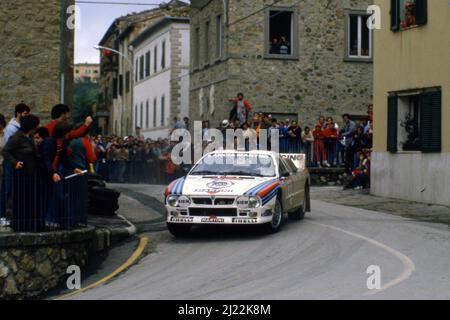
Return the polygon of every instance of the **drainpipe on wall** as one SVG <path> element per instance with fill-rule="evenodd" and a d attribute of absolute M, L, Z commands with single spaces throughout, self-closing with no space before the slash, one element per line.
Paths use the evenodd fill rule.
<path fill-rule="evenodd" d="M 65 77 L 66 55 L 65 53 L 66 49 L 66 40 L 67 42 L 65 30 L 66 26 L 66 0 L 60 0 L 60 57 L 59 61 L 60 85 L 60 103 L 64 104 L 65 100 Z"/>

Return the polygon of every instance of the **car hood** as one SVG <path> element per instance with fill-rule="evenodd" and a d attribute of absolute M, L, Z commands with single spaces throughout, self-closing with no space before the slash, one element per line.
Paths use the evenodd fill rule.
<path fill-rule="evenodd" d="M 259 186 L 275 180 L 274 178 L 259 178 L 261 177 L 253 178 L 225 177 L 213 177 L 189 176 L 184 179 L 184 184 L 182 188 L 182 194 L 191 196 L 200 195 L 231 195 L 236 196 L 243 195 L 249 191 Z"/>

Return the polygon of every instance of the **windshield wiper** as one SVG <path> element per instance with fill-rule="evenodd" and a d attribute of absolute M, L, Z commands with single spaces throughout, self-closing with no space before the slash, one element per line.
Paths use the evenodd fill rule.
<path fill-rule="evenodd" d="M 203 171 L 192 172 L 191 175 L 220 175 L 216 172 L 212 171 L 205 171 L 207 170 Z"/>
<path fill-rule="evenodd" d="M 234 175 L 238 176 L 242 176 L 259 177 L 265 177 L 264 175 L 255 173 L 250 173 L 242 171 L 239 171 L 235 172 L 225 173 L 226 176 Z"/>

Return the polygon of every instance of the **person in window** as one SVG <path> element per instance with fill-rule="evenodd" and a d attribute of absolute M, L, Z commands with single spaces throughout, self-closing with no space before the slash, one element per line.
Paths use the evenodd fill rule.
<path fill-rule="evenodd" d="M 414 1 L 405 1 L 405 5 L 404 3 L 405 9 L 405 14 L 404 21 L 402 21 L 401 26 L 403 29 L 409 28 L 416 25 L 415 5 Z"/>
<path fill-rule="evenodd" d="M 290 55 L 290 43 L 285 36 L 282 36 L 281 38 L 279 50 L 279 53 L 283 55 Z"/>
<path fill-rule="evenodd" d="M 278 37 L 274 37 L 271 42 L 270 44 L 270 48 L 269 53 L 272 54 L 280 54 L 280 50 L 281 44 L 280 39 L 279 41 Z"/>

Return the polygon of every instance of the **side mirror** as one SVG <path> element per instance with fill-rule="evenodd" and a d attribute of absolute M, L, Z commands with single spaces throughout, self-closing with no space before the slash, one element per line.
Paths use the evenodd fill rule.
<path fill-rule="evenodd" d="M 284 174 L 283 172 L 281 176 L 285 178 L 286 178 L 290 177 L 290 173 L 288 172 L 284 172 Z"/>
<path fill-rule="evenodd" d="M 190 171 L 192 167 L 187 165 L 184 165 L 182 168 L 184 174 L 187 175 Z"/>

